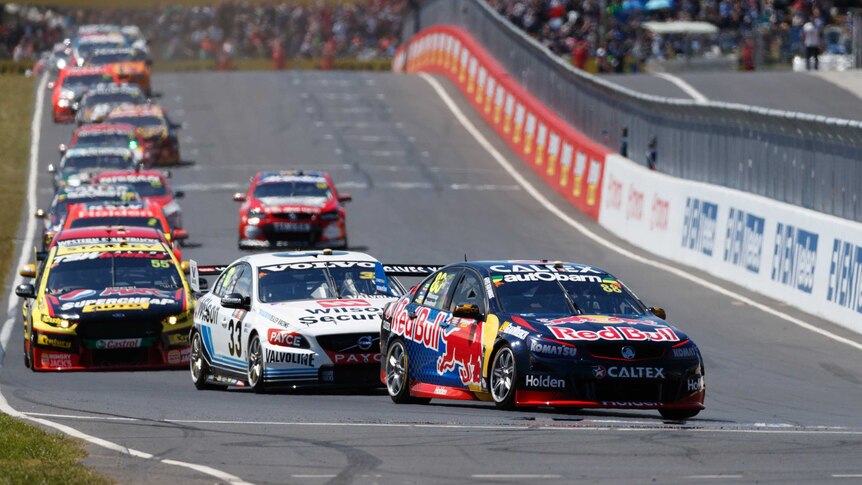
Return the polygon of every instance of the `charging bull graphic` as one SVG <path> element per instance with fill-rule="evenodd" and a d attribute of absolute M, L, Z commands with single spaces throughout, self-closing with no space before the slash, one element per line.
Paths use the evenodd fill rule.
<path fill-rule="evenodd" d="M 437 359 L 437 371 L 440 375 L 451 371 L 460 366 L 458 373 L 462 384 L 481 385 L 482 355 L 482 330 L 483 322 L 477 322 L 473 320 L 469 320 L 454 323 L 440 335 L 446 352 Z"/>

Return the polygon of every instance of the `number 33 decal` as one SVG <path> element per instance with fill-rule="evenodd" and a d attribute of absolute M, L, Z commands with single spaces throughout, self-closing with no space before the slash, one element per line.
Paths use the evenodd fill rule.
<path fill-rule="evenodd" d="M 228 330 L 230 334 L 228 345 L 228 349 L 231 356 L 241 357 L 242 353 L 242 320 L 236 320 L 230 319 L 228 326 Z"/>

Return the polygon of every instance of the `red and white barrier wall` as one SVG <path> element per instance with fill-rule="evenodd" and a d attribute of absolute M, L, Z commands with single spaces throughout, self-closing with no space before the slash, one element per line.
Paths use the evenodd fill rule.
<path fill-rule="evenodd" d="M 764 294 L 862 334 L 862 224 L 857 223 L 736 190 L 672 177 L 652 170 L 613 153 L 574 130 L 520 86 L 465 32 L 451 26 L 435 26 L 419 33 L 396 56 L 392 69 L 401 72 L 421 71 L 442 74 L 451 79 L 496 132 L 528 166 L 577 207 L 615 235 L 654 254 L 699 269 L 757 293 Z"/>
<path fill-rule="evenodd" d="M 471 36 L 457 28 L 446 26 L 436 26 L 422 31 L 411 39 L 407 47 L 399 50 L 392 64 L 396 72 L 427 72 L 445 75 L 458 86 L 464 95 L 483 116 L 487 122 L 534 171 L 543 177 L 546 183 L 568 199 L 580 210 L 598 220 L 603 163 L 609 150 L 584 136 L 568 125 L 515 82 Z"/>

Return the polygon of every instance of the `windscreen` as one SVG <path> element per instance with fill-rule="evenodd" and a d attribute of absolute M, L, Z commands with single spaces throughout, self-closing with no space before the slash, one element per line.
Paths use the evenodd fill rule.
<path fill-rule="evenodd" d="M 130 288 L 151 288 L 168 291 L 174 291 L 182 288 L 182 281 L 178 269 L 173 263 L 168 253 L 161 251 L 123 251 L 119 252 L 83 253 L 57 256 L 53 259 L 45 290 L 50 294 L 79 289 Z"/>
<path fill-rule="evenodd" d="M 129 124 L 136 127 L 141 128 L 154 127 L 158 126 L 160 127 L 164 125 L 163 119 L 155 116 L 120 116 L 116 117 L 112 116 L 108 118 L 113 123 L 120 123 Z"/>
<path fill-rule="evenodd" d="M 62 167 L 63 172 L 69 174 L 87 170 L 122 169 L 133 169 L 135 164 L 134 159 L 117 156 L 101 156 L 96 155 L 92 156 L 78 156 L 66 158 L 63 162 Z"/>
<path fill-rule="evenodd" d="M 370 262 L 333 262 L 329 263 L 318 263 L 316 268 L 313 263 L 302 263 L 261 267 L 258 274 L 258 289 L 260 301 L 266 303 L 316 299 L 352 298 L 396 297 L 401 294 L 400 289 L 386 276 L 380 263 Z"/>
<path fill-rule="evenodd" d="M 129 185 L 133 187 L 138 194 L 142 197 L 163 196 L 167 194 L 167 189 L 160 179 L 156 178 L 150 180 L 130 182 L 123 182 L 123 185 Z"/>
<path fill-rule="evenodd" d="M 138 104 L 144 101 L 143 97 L 138 94 L 128 93 L 111 93 L 109 94 L 92 94 L 85 97 L 83 101 L 83 106 L 86 108 L 102 103 L 119 104 L 123 103 L 132 104 Z"/>
<path fill-rule="evenodd" d="M 84 197 L 72 199 L 66 198 L 62 200 L 58 199 L 53 207 L 52 213 L 59 219 L 65 218 L 67 211 L 68 204 L 87 203 L 119 203 L 139 200 L 137 194 L 133 192 L 125 192 L 125 193 L 108 196 L 100 196 Z"/>
<path fill-rule="evenodd" d="M 75 87 L 90 86 L 108 81 L 108 82 L 112 82 L 110 75 L 100 74 L 89 74 L 87 75 L 70 76 L 64 79 L 63 88 L 74 89 Z"/>
<path fill-rule="evenodd" d="M 75 148 L 127 148 L 131 148 L 135 140 L 131 135 L 120 133 L 99 133 L 95 134 L 79 135 L 75 143 Z"/>
<path fill-rule="evenodd" d="M 254 191 L 254 197 L 259 199 L 268 198 L 303 197 L 324 197 L 328 198 L 331 196 L 328 184 L 325 182 L 291 181 L 289 182 L 279 182 L 265 183 L 257 186 Z"/>
<path fill-rule="evenodd" d="M 93 65 L 101 65 L 132 61 L 140 61 L 144 59 L 143 54 L 138 54 L 130 52 L 117 52 L 113 53 L 96 54 L 90 57 L 87 61 L 88 64 Z"/>
<path fill-rule="evenodd" d="M 549 272 L 531 272 L 523 274 L 492 274 L 492 281 L 499 304 L 505 312 L 530 315 L 566 315 L 589 314 L 624 315 L 644 315 L 644 309 L 641 303 L 616 279 L 606 274 L 598 275 L 564 274 Z"/>
<path fill-rule="evenodd" d="M 119 226 L 119 225 L 131 227 L 147 227 L 159 229 L 163 232 L 168 232 L 168 229 L 163 226 L 159 218 L 153 217 L 121 216 L 121 215 L 116 216 L 90 217 L 76 219 L 71 221 L 70 228 L 77 228 L 101 226 Z"/>

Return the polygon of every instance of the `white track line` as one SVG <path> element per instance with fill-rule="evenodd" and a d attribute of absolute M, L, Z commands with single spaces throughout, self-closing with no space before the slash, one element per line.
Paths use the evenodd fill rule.
<path fill-rule="evenodd" d="M 487 139 L 465 115 L 437 80 L 428 74 L 419 72 L 419 76 L 426 80 L 437 93 L 459 122 L 517 183 L 543 207 L 562 221 L 599 245 L 635 261 L 669 273 L 758 309 L 764 312 L 808 330 L 862 351 L 862 343 L 838 335 L 780 311 L 714 283 L 693 275 L 686 271 L 640 255 L 619 246 L 599 236 L 584 225 L 575 220 L 553 204 L 515 169 L 512 165 Z"/>
<path fill-rule="evenodd" d="M 684 80 L 676 76 L 666 73 L 653 73 L 654 76 L 664 79 L 674 84 L 696 101 L 699 102 L 707 102 L 709 99 L 690 84 Z"/>
<path fill-rule="evenodd" d="M 45 419 L 21 413 L 10 406 L 0 390 L 0 411 L 16 418 L 29 420 L 43 426 L 55 429 L 70 436 L 119 453 L 148 460 L 157 460 L 165 464 L 191 469 L 231 484 L 240 485 L 251 485 L 238 477 L 208 466 L 168 459 L 161 459 L 152 454 L 129 448 L 82 432 L 74 428 Z M 46 91 L 47 75 L 41 77 L 37 87 L 35 109 L 31 125 L 31 139 L 27 187 L 27 215 L 29 216 L 36 204 L 36 188 L 39 146 L 41 135 L 42 114 L 44 109 L 44 95 Z M 0 366 L 17 317 L 16 312 L 18 301 L 13 289 L 24 280 L 19 274 L 13 279 L 13 288 L 8 297 L 7 318 L 0 330 L 0 347 L 4 351 L 0 355 Z M 18 265 L 19 267 L 26 263 L 34 239 L 35 229 L 35 219 L 28 216 L 24 240 Z"/>

